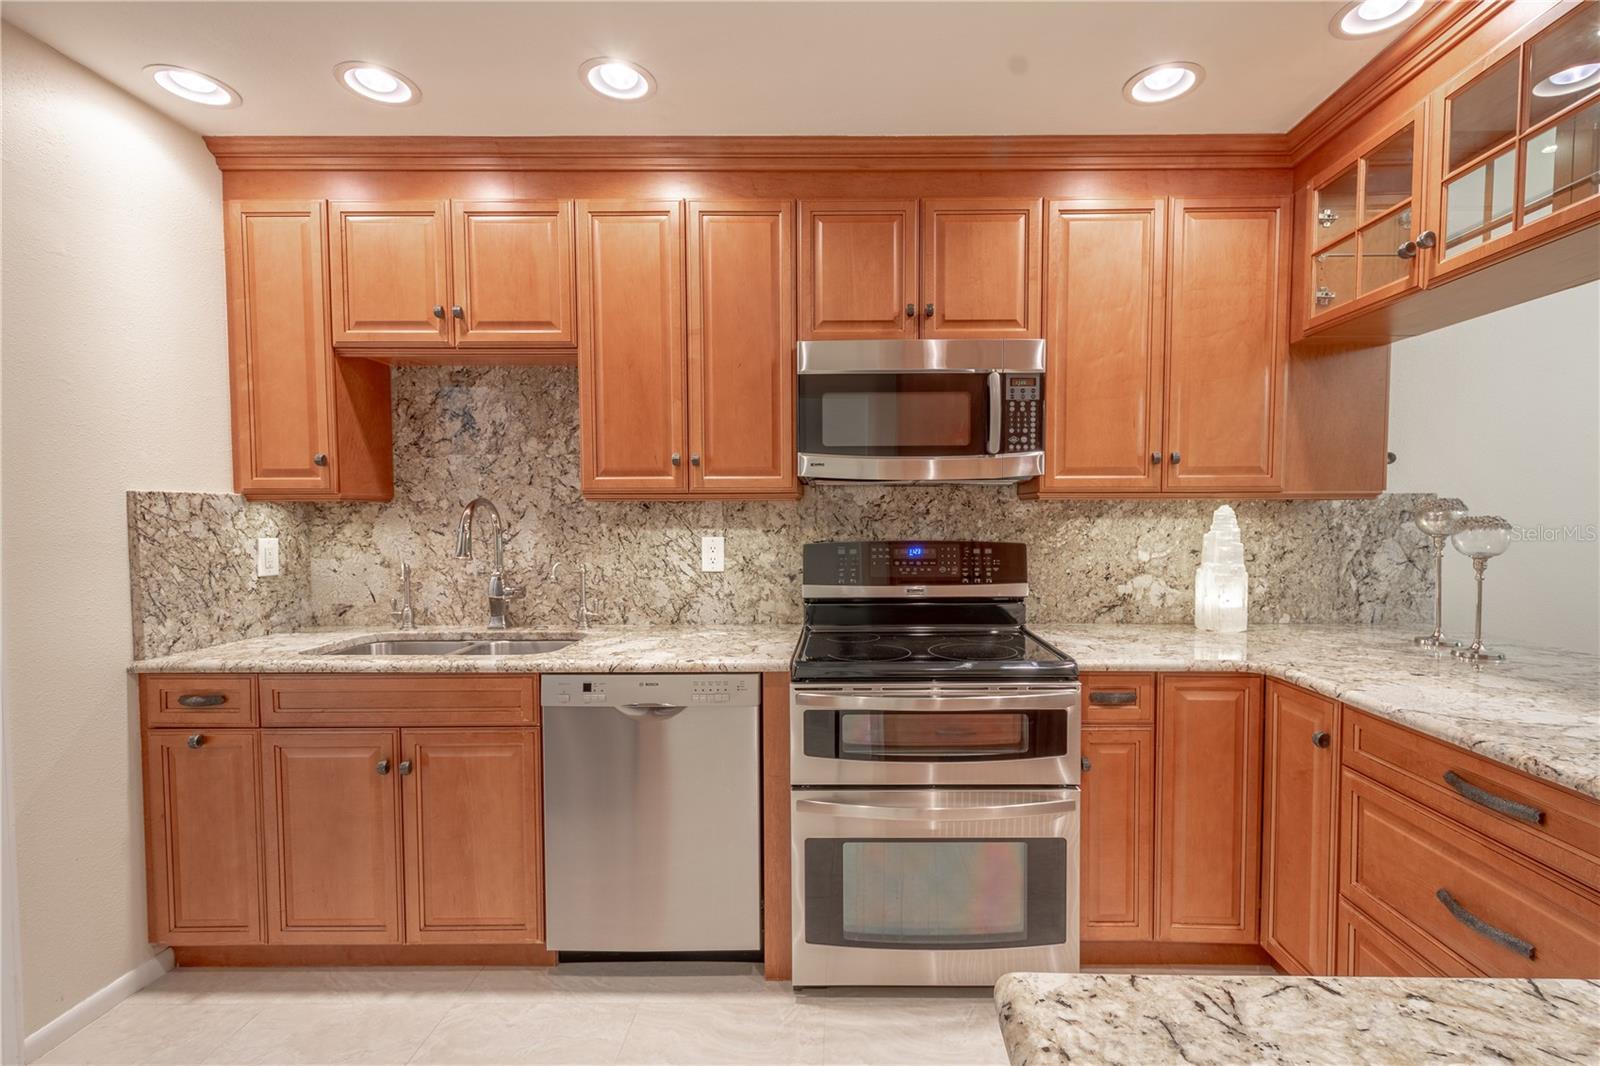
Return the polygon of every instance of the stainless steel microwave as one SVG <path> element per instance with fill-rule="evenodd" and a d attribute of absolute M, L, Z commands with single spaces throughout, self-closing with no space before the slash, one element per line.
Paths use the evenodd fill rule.
<path fill-rule="evenodd" d="M 812 482 L 1016 482 L 1042 474 L 1044 341 L 1034 339 L 961 340 L 805 341 L 798 345 L 798 476 Z"/>

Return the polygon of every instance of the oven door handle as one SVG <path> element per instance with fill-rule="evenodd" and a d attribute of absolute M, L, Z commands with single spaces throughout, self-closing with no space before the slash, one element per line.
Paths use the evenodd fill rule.
<path fill-rule="evenodd" d="M 986 445 L 988 454 L 993 455 L 1000 453 L 1002 429 L 1002 375 L 997 371 L 990 371 L 987 381 L 988 387 L 988 433 Z"/>
<path fill-rule="evenodd" d="M 1073 690 L 1052 690 L 1009 693 L 974 693 L 970 695 L 952 696 L 943 695 L 913 696 L 862 695 L 792 690 L 793 706 L 802 709 L 877 712 L 1005 712 L 1022 709 L 1052 709 L 1067 710 L 1076 704 L 1077 696 Z"/>
<path fill-rule="evenodd" d="M 1078 800 L 1074 797 L 1021 803 L 968 807 L 931 807 L 844 803 L 824 800 L 798 799 L 795 803 L 795 813 L 810 813 L 837 817 L 882 820 L 951 821 L 972 821 L 1069 813 L 1077 810 Z"/>

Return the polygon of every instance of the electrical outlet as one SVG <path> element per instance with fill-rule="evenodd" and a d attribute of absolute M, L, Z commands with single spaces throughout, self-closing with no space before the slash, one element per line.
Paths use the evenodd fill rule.
<path fill-rule="evenodd" d="M 706 572 L 721 572 L 725 570 L 724 547 L 724 538 L 720 536 L 702 536 L 701 541 L 701 571 Z"/>
<path fill-rule="evenodd" d="M 280 575 L 280 555 L 278 537 L 261 537 L 256 539 L 256 575 L 261 577 Z"/>

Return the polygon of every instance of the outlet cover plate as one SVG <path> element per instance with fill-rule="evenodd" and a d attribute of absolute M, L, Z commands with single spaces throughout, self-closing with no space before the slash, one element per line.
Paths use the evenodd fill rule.
<path fill-rule="evenodd" d="M 721 572 L 725 570 L 724 538 L 720 536 L 702 536 L 701 541 L 701 572 Z"/>

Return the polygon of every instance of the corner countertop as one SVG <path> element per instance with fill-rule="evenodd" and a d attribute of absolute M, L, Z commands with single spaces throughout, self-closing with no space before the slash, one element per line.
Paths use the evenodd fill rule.
<path fill-rule="evenodd" d="M 1136 975 L 1020 973 L 1003 976 L 993 992 L 1011 1066 L 1048 1066 L 1085 1062 L 1147 1066 L 1160 1063 L 1227 1064 L 1280 1062 L 1341 1064 L 1414 1062 L 1593 1063 L 1600 1055 L 1600 982 L 1572 980 L 1405 978 L 1319 978 L 1270 975 Z"/>
<path fill-rule="evenodd" d="M 1039 636 L 1074 657 L 1083 671 L 1248 672 L 1282 679 L 1593 797 L 1600 798 L 1600 656 L 1505 644 L 1506 662 L 1475 666 L 1411 644 L 1412 628 L 1356 625 L 1263 625 L 1242 634 L 1201 633 L 1188 626 L 1094 624 L 1051 626 L 1034 626 Z M 271 635 L 135 662 L 131 670 L 142 673 L 260 672 L 422 673 L 787 672 L 800 629 L 796 626 L 650 627 L 604 626 L 581 632 L 506 630 L 496 638 L 581 637 L 566 649 L 532 656 L 429 656 L 375 657 L 321 654 L 323 649 L 390 637 L 483 638 L 483 631 L 458 627 L 421 627 L 409 633 L 345 628 Z"/>

